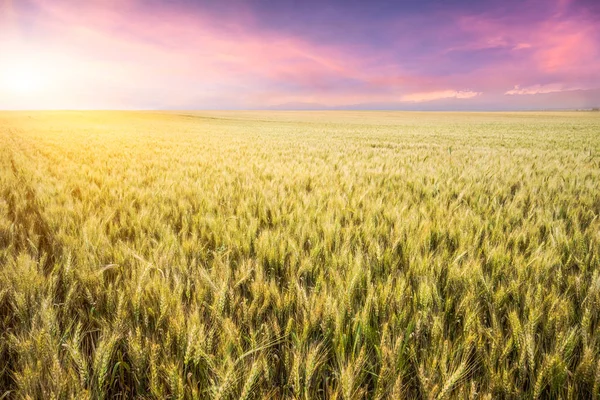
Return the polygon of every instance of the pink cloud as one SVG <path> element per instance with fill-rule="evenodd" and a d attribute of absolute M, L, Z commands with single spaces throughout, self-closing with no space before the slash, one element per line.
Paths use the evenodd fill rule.
<path fill-rule="evenodd" d="M 528 49 L 532 47 L 532 45 L 528 43 L 519 43 L 513 47 L 513 50 L 519 50 Z"/>
<path fill-rule="evenodd" d="M 453 98 L 460 99 L 468 99 L 473 98 L 481 94 L 480 92 L 468 91 L 445 90 L 441 91 L 413 93 L 402 96 L 400 100 L 407 102 L 424 102 L 436 100 Z"/>
<path fill-rule="evenodd" d="M 520 95 L 543 94 L 557 92 L 572 90 L 576 90 L 578 88 L 565 88 L 565 86 L 561 84 L 553 84 L 541 85 L 537 84 L 539 85 L 535 85 L 524 87 L 520 87 L 519 85 L 515 85 L 513 89 L 505 92 L 506 95 Z"/>
<path fill-rule="evenodd" d="M 600 62 L 598 57 L 600 53 L 599 44 L 597 40 L 598 28 L 595 24 L 584 24 L 580 21 L 567 21 L 560 23 L 545 23 L 540 30 L 536 34 L 536 38 L 540 44 L 540 49 L 535 55 L 534 59 L 542 70 L 550 73 L 557 72 L 567 72 L 583 71 L 600 67 Z"/>
<path fill-rule="evenodd" d="M 458 24 L 463 31 L 472 35 L 473 40 L 463 44 L 459 49 L 473 51 L 491 48 L 504 48 L 513 50 L 513 57 L 494 61 L 495 65 L 485 66 L 485 74 L 497 75 L 498 83 L 517 80 L 529 80 L 529 86 L 537 85 L 534 79 L 562 81 L 569 87 L 595 88 L 600 86 L 600 29 L 600 25 L 588 19 L 563 13 L 569 2 L 561 2 L 557 7 L 557 11 L 548 19 L 526 23 L 507 17 L 498 18 L 482 16 L 463 16 L 458 18 Z M 479 73 L 475 70 L 472 75 L 474 79 Z M 475 80 L 481 82 L 484 77 Z M 457 50 L 450 47 L 449 51 Z M 595 80 L 596 84 L 589 82 Z"/>
<path fill-rule="evenodd" d="M 598 81 L 600 66 L 600 27 L 592 21 L 571 17 L 558 11 L 548 19 L 524 23 L 510 15 L 445 15 L 454 23 L 432 28 L 441 41 L 451 43 L 445 50 L 441 46 L 427 52 L 415 50 L 414 37 L 399 35 L 390 40 L 390 45 L 368 44 L 357 45 L 342 38 L 337 42 L 319 41 L 281 29 L 272 29 L 259 23 L 254 12 L 241 3 L 236 12 L 217 18 L 207 11 L 157 3 L 150 5 L 141 0 L 94 0 L 83 2 L 68 0 L 28 0 L 38 8 L 32 34 L 24 35 L 15 22 L 23 9 L 16 0 L 0 0 L 0 51 L 22 59 L 32 59 L 54 83 L 36 99 L 41 105 L 58 103 L 57 98 L 62 98 L 61 104 L 94 105 L 100 98 L 115 107 L 126 106 L 136 99 L 148 100 L 161 107 L 193 105 L 205 108 L 218 98 L 235 107 L 253 107 L 300 101 L 339 105 L 372 102 L 424 102 L 442 99 L 473 99 L 484 93 L 512 94 L 541 93 L 554 87 L 546 82 L 559 82 L 566 88 L 591 88 Z M 500 55 L 491 62 L 470 65 L 469 57 L 478 53 Z M 506 92 L 516 81 L 523 85 Z M 395 26 L 403 26 L 400 19 Z"/>
<path fill-rule="evenodd" d="M 109 2 L 88 2 L 75 10 L 69 1 L 39 2 L 40 11 L 48 16 L 39 28 L 53 33 L 39 45 L 58 54 L 68 54 L 75 64 L 85 64 L 93 59 L 96 67 L 88 65 L 80 80 L 72 82 L 70 86 L 76 86 L 86 81 L 88 86 L 103 85 L 108 82 L 125 90 L 139 88 L 148 92 L 165 93 L 168 101 L 175 97 L 179 103 L 202 96 L 230 95 L 242 99 L 250 93 L 257 95 L 264 91 L 266 85 L 292 85 L 296 91 L 326 88 L 341 79 L 370 81 L 369 57 L 334 47 L 312 43 L 297 37 L 255 29 L 248 23 L 249 17 L 243 16 L 240 24 L 234 19 L 223 23 L 200 13 L 189 14 L 173 8 L 168 8 L 146 12 L 135 0 L 120 4 L 118 8 Z M 135 18 L 129 19 L 126 14 L 130 10 L 135 11 Z"/>

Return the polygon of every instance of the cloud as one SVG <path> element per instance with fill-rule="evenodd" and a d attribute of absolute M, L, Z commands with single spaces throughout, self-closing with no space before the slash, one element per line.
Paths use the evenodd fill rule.
<path fill-rule="evenodd" d="M 199 98 L 230 97 L 233 104 L 248 105 L 263 92 L 276 91 L 299 93 L 321 90 L 343 90 L 348 80 L 366 82 L 370 79 L 367 55 L 355 52 L 347 52 L 340 48 L 309 42 L 300 37 L 257 29 L 243 16 L 232 15 L 229 20 L 216 21 L 204 12 L 189 13 L 173 8 L 147 10 L 132 1 L 118 8 L 107 2 L 88 2 L 76 11 L 68 1 L 39 2 L 37 11 L 44 17 L 35 28 L 52 33 L 31 45 L 21 43 L 18 47 L 31 49 L 32 54 L 43 48 L 56 55 L 67 55 L 74 62 L 70 82 L 63 82 L 60 97 L 70 97 L 72 102 L 83 102 L 83 98 L 75 93 L 76 88 L 88 87 L 90 92 L 103 93 L 102 88 L 109 86 L 127 98 L 143 92 L 143 97 L 161 98 L 165 106 L 186 103 L 186 99 L 197 102 Z M 57 57 L 51 56 L 39 61 L 41 65 L 55 64 Z M 135 10 L 135 18 L 130 17 L 128 10 Z M 202 108 L 211 104 L 198 102 Z"/>
<path fill-rule="evenodd" d="M 566 89 L 565 86 L 561 84 L 551 84 L 541 85 L 537 84 L 539 85 L 535 85 L 524 87 L 520 87 L 519 85 L 515 85 L 513 89 L 505 92 L 505 95 L 526 95 L 541 94 L 566 91 L 574 90 L 578 90 L 578 88 L 571 87 Z"/>
<path fill-rule="evenodd" d="M 401 97 L 401 101 L 408 102 L 425 102 L 443 99 L 455 98 L 456 99 L 468 99 L 473 98 L 480 95 L 480 92 L 468 91 L 445 90 L 441 91 L 427 92 L 414 93 L 408 94 Z"/>
<path fill-rule="evenodd" d="M 471 15 L 465 15 L 457 17 L 457 25 L 464 36 L 459 36 L 460 44 L 458 48 L 450 47 L 451 51 L 462 50 L 463 60 L 479 60 L 477 54 L 485 54 L 479 67 L 492 71 L 503 71 L 505 77 L 524 82 L 531 86 L 542 80 L 562 81 L 574 86 L 593 87 L 592 81 L 600 81 L 600 25 L 589 14 L 588 10 L 571 9 L 568 13 L 564 10 L 571 2 L 564 2 L 554 5 L 549 1 L 543 11 L 523 9 L 519 14 L 506 13 Z M 482 53 L 495 48 L 496 53 Z M 492 59 L 491 54 L 497 56 Z M 499 87 L 503 82 L 498 82 Z"/>
<path fill-rule="evenodd" d="M 514 50 L 519 50 L 528 49 L 532 47 L 532 45 L 528 43 L 519 43 L 512 48 Z"/>
<path fill-rule="evenodd" d="M 572 9 L 572 3 L 553 8 L 552 1 L 541 13 L 521 6 L 518 14 L 510 7 L 486 6 L 470 12 L 463 7 L 449 6 L 418 14 L 394 13 L 393 7 L 382 20 L 360 14 L 344 15 L 346 26 L 351 20 L 360 25 L 351 36 L 319 19 L 320 11 L 292 18 L 286 23 L 270 24 L 277 18 L 255 2 L 241 2 L 235 7 L 182 0 L 159 2 L 140 0 L 92 0 L 82 3 L 71 0 L 0 0 L 0 54 L 9 54 L 16 65 L 30 53 L 35 55 L 36 65 L 52 83 L 47 91 L 36 99 L 41 106 L 60 103 L 72 108 L 101 103 L 116 107 L 214 107 L 255 108 L 279 103 L 314 102 L 331 106 L 372 102 L 394 102 L 421 103 L 444 99 L 475 99 L 468 104 L 485 101 L 481 93 L 503 95 L 557 89 L 547 82 L 560 82 L 566 88 L 593 88 L 600 80 L 600 25 Z M 378 40 L 355 37 L 376 28 Z M 283 4 L 277 8 L 293 16 L 294 7 Z M 316 21 L 310 32 L 299 28 Z M 522 85 L 506 92 L 516 81 Z"/>

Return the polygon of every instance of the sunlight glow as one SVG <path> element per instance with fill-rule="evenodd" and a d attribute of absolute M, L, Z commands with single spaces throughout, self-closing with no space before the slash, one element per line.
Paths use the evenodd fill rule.
<path fill-rule="evenodd" d="M 40 91 L 44 88 L 45 84 L 44 74 L 41 70 L 28 65 L 22 65 L 13 67 L 4 72 L 4 84 L 7 89 L 14 94 L 19 95 L 24 95 L 33 94 Z"/>
<path fill-rule="evenodd" d="M 30 94 L 35 92 L 41 90 L 44 84 L 44 80 L 40 72 L 32 68 L 22 68 L 9 71 L 6 75 L 6 86 L 16 94 Z"/>
<path fill-rule="evenodd" d="M 69 84 L 70 78 L 77 75 L 77 71 L 70 68 L 69 60 L 59 55 L 33 47 L 15 46 L 3 49 L 11 56 L 6 63 L 0 63 L 0 108 L 19 109 L 26 109 L 53 108 L 54 105 L 59 106 L 69 99 L 72 88 Z"/>

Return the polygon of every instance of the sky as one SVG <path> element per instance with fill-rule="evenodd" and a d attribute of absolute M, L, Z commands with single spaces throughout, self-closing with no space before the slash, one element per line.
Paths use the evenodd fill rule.
<path fill-rule="evenodd" d="M 583 108 L 600 106 L 600 0 L 368 0 L 85 0 L 0 0 L 0 109 L 429 109 L 454 110 Z"/>

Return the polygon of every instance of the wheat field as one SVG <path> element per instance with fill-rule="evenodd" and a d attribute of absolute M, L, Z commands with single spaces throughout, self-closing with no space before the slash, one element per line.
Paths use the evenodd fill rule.
<path fill-rule="evenodd" d="M 0 112 L 0 398 L 31 399 L 433 399 L 600 398 L 600 114 L 594 113 L 240 112 Z"/>

